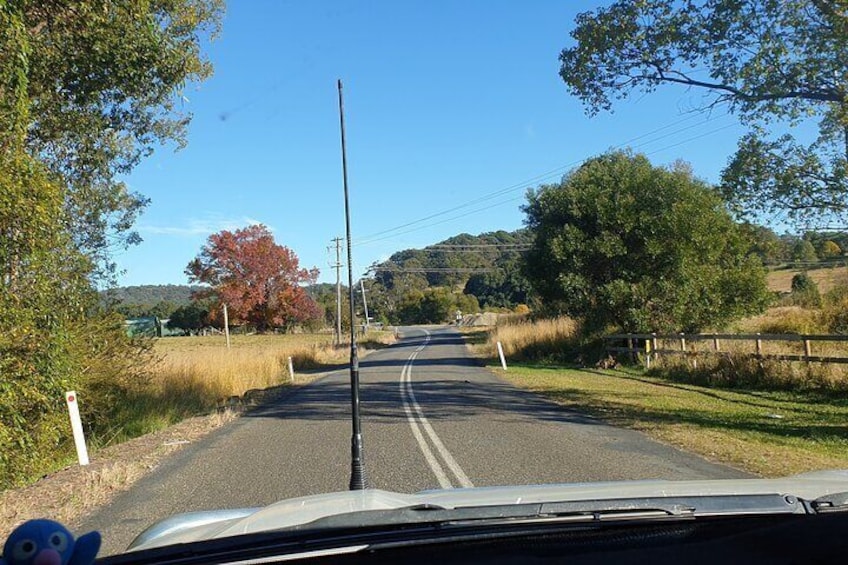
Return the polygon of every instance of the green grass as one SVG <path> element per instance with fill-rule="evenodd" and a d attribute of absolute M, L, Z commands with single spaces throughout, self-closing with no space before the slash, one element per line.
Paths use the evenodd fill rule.
<path fill-rule="evenodd" d="M 647 376 L 636 370 L 607 371 L 513 364 L 503 376 L 515 384 L 542 393 L 557 402 L 599 417 L 612 424 L 640 430 L 655 438 L 720 462 L 761 475 L 771 477 L 827 468 L 848 468 L 848 398 L 837 398 L 810 393 L 754 391 L 736 389 L 732 391 L 674 382 Z"/>

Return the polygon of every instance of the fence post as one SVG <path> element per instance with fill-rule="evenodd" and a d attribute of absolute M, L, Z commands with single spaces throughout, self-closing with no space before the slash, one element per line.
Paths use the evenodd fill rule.
<path fill-rule="evenodd" d="M 635 358 L 636 358 L 634 349 L 633 348 L 633 340 L 630 336 L 627 338 L 628 356 L 630 359 L 631 363 L 635 363 Z"/>
<path fill-rule="evenodd" d="M 718 338 L 714 336 L 713 340 L 714 348 L 715 352 L 720 352 L 720 343 Z"/>
<path fill-rule="evenodd" d="M 762 354 L 762 341 L 759 337 L 762 334 L 759 332 L 756 334 L 758 337 L 756 340 L 756 350 L 757 356 L 761 356 Z"/>
<path fill-rule="evenodd" d="M 809 358 L 811 355 L 811 347 L 810 340 L 808 339 L 804 339 L 805 361 L 809 363 Z"/>
<path fill-rule="evenodd" d="M 657 336 L 656 332 L 652 332 L 650 342 L 651 340 L 651 348 L 654 356 L 654 360 L 658 360 L 658 352 L 657 354 L 658 346 Z"/>
<path fill-rule="evenodd" d="M 645 339 L 645 365 L 646 369 L 650 369 L 651 365 L 651 345 L 652 339 Z"/>

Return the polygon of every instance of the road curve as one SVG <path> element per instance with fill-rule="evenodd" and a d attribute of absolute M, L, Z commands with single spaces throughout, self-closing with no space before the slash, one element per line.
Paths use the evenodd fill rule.
<path fill-rule="evenodd" d="M 639 432 L 615 428 L 510 385 L 471 359 L 461 335 L 452 328 L 403 328 L 398 344 L 372 354 L 361 363 L 363 428 L 366 470 L 369 487 L 404 492 L 441 488 L 659 478 L 664 479 L 737 478 L 745 474 L 651 440 Z M 348 483 L 350 438 L 348 373 L 345 369 L 330 374 L 246 415 L 177 453 L 109 505 L 78 523 L 80 532 L 97 528 L 104 536 L 103 556 L 122 551 L 137 533 L 158 520 L 180 512 L 265 505 L 281 499 L 346 489 Z"/>

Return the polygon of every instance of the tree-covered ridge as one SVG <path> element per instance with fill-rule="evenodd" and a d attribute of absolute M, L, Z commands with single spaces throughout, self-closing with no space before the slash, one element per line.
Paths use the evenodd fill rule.
<path fill-rule="evenodd" d="M 166 285 L 140 285 L 121 287 L 117 287 L 101 293 L 102 296 L 110 298 L 119 304 L 130 305 L 140 305 L 155 304 L 163 301 L 172 303 L 178 306 L 190 304 L 192 294 L 203 287 L 195 285 L 178 285 L 168 284 Z"/>
<path fill-rule="evenodd" d="M 408 249 L 397 252 L 386 261 L 371 266 L 373 277 L 365 280 L 371 314 L 375 319 L 396 323 L 421 323 L 442 322 L 453 318 L 457 310 L 464 312 L 475 312 L 480 308 L 513 308 L 528 301 L 529 285 L 521 273 L 522 258 L 532 241 L 532 236 L 526 229 L 511 232 L 502 230 L 475 235 L 464 233 L 420 249 Z"/>
<path fill-rule="evenodd" d="M 407 249 L 395 253 L 386 261 L 372 266 L 376 279 L 388 287 L 393 287 L 396 280 L 400 277 L 418 279 L 427 286 L 463 287 L 476 271 L 505 269 L 520 259 L 521 254 L 532 242 L 532 236 L 528 230 L 520 229 L 512 232 L 502 230 L 474 235 L 463 233 L 421 249 Z"/>

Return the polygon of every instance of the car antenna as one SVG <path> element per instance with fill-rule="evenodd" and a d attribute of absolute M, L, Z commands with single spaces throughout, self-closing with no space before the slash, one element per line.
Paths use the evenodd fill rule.
<path fill-rule="evenodd" d="M 361 490 L 366 488 L 366 480 L 363 455 L 360 410 L 360 394 L 359 363 L 355 332 L 354 297 L 353 283 L 350 216 L 346 153 L 342 82 L 339 78 L 337 83 L 338 89 L 342 162 L 345 209 L 347 256 L 349 287 L 350 327 L 350 369 L 352 430 L 351 445 L 351 472 L 349 490 Z"/>

